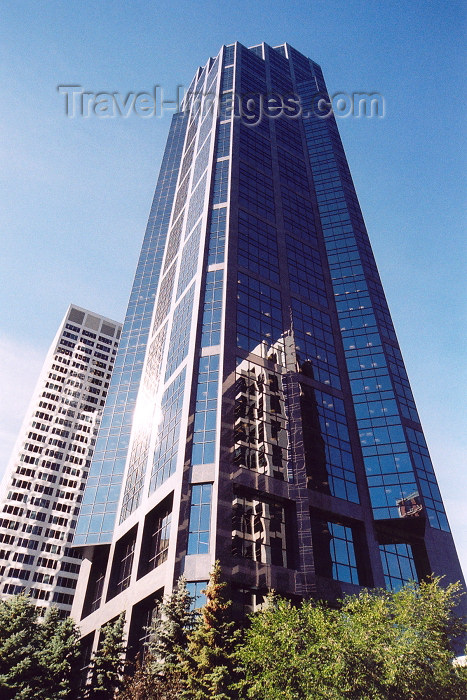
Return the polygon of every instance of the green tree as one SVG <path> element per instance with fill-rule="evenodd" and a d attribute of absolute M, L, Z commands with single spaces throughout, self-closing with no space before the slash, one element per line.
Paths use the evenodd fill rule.
<path fill-rule="evenodd" d="M 150 656 L 146 656 L 142 662 L 139 658 L 136 660 L 134 672 L 125 676 L 124 678 L 122 691 L 118 694 L 118 700 L 179 700 L 181 691 L 181 683 L 180 674 L 176 672 L 171 672 L 164 675 L 158 675 L 154 670 L 153 660 Z"/>
<path fill-rule="evenodd" d="M 43 623 L 39 629 L 41 641 L 41 647 L 38 653 L 38 657 L 41 668 L 41 683 L 36 697 L 47 700 L 54 699 L 74 700 L 79 697 L 79 677 L 80 633 L 74 622 L 70 617 L 62 619 L 57 608 L 51 607 L 47 612 Z"/>
<path fill-rule="evenodd" d="M 330 692 L 331 688 L 338 687 L 338 669 L 336 650 L 339 638 L 338 626 L 338 611 L 326 609 L 323 605 L 306 602 L 299 607 L 293 606 L 290 602 L 270 595 L 262 611 L 252 616 L 252 625 L 246 633 L 244 642 L 237 650 L 237 657 L 245 672 L 244 697 L 266 700 L 293 700 L 297 698 L 337 698 L 342 696 Z"/>
<path fill-rule="evenodd" d="M 28 596 L 22 594 L 0 602 L 0 697 L 4 700 L 24 700 L 35 697 L 37 689 L 40 685 L 40 666 L 37 654 L 39 637 L 38 620 L 38 614 L 35 607 L 30 601 Z"/>
<path fill-rule="evenodd" d="M 183 656 L 182 675 L 183 691 L 181 697 L 192 700 L 227 700 L 238 697 L 238 692 L 235 686 L 237 675 L 234 651 L 239 638 L 239 633 L 229 615 L 230 601 L 225 600 L 222 592 L 226 585 L 221 579 L 220 562 L 216 562 L 211 573 L 208 585 L 204 592 L 207 599 L 205 604 L 201 609 L 198 623 L 188 637 L 188 648 Z"/>
<path fill-rule="evenodd" d="M 345 662 L 343 671 L 348 697 L 364 697 L 367 686 L 376 688 L 371 697 L 377 697 L 376 692 L 380 686 L 381 697 L 393 700 L 416 699 L 450 700 L 467 697 L 467 687 L 452 666 L 453 653 L 452 642 L 457 635 L 463 631 L 461 622 L 454 614 L 461 587 L 456 583 L 443 588 L 439 579 L 419 584 L 409 583 L 396 593 L 375 594 L 366 591 L 362 594 L 345 599 L 341 611 L 343 640 L 345 652 Z M 372 670 L 371 676 L 364 673 L 368 668 Z"/>
<path fill-rule="evenodd" d="M 126 676 L 122 693 L 122 700 L 151 700 L 155 698 L 162 700 L 179 700 L 181 689 L 180 666 L 180 658 L 187 645 L 187 635 L 194 626 L 197 615 L 192 608 L 193 599 L 189 594 L 184 577 L 180 577 L 172 594 L 159 603 L 156 609 L 151 626 L 148 628 L 149 640 L 143 660 L 137 659 L 133 673 Z"/>
<path fill-rule="evenodd" d="M 458 583 L 442 588 L 439 579 L 419 584 L 409 584 L 397 593 L 382 591 L 363 591 L 359 595 L 346 597 L 339 609 L 330 609 L 318 602 L 305 602 L 296 608 L 287 601 L 271 599 L 265 609 L 253 616 L 251 627 L 246 633 L 244 642 L 237 651 L 237 657 L 243 665 L 246 679 L 243 690 L 246 697 L 258 700 L 327 699 L 340 700 L 455 700 L 466 697 L 467 687 L 463 674 L 452 666 L 452 640 L 464 628 L 454 615 L 460 592 Z"/>
<path fill-rule="evenodd" d="M 123 685 L 122 680 L 125 664 L 124 656 L 126 649 L 124 641 L 124 633 L 125 615 L 123 612 L 113 623 L 109 623 L 101 630 L 102 640 L 91 661 L 91 681 L 90 686 L 87 690 L 86 698 L 90 700 L 112 700 L 117 692 Z"/>
<path fill-rule="evenodd" d="M 188 640 L 188 635 L 193 628 L 198 614 L 192 608 L 193 600 L 188 591 L 185 577 L 180 577 L 172 594 L 164 599 L 157 607 L 150 630 L 150 640 L 148 646 L 151 664 L 155 673 L 165 675 L 169 674 L 178 669 L 180 660 L 180 651 L 186 648 Z"/>

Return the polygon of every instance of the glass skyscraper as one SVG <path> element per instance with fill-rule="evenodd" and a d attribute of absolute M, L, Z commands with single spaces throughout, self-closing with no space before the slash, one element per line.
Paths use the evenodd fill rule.
<path fill-rule="evenodd" d="M 238 614 L 256 608 L 270 588 L 294 598 L 317 596 L 333 601 L 366 585 L 396 589 L 409 580 L 444 573 L 448 581 L 463 579 L 420 422 L 334 117 L 320 113 L 315 106 L 328 95 L 320 67 L 288 45 L 245 47 L 238 43 L 225 47 L 196 72 L 181 111 L 173 117 L 74 541 L 84 556 L 73 612 L 89 649 L 97 643 L 97 629 L 126 609 L 130 648 L 137 651 L 158 598 L 170 592 L 177 577 L 183 573 L 196 596 L 203 589 L 213 562 L 219 558 Z"/>

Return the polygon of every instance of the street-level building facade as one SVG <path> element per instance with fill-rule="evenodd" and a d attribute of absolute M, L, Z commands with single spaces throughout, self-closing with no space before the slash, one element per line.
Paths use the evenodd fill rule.
<path fill-rule="evenodd" d="M 171 591 L 176 579 L 183 574 L 193 595 L 200 596 L 214 561 L 219 560 L 238 614 L 256 609 L 269 589 L 296 599 L 312 596 L 334 601 L 363 587 L 397 587 L 435 572 L 451 580 L 463 579 L 425 440 L 334 116 L 320 114 L 315 105 L 328 96 L 320 67 L 289 45 L 245 47 L 238 43 L 225 47 L 196 72 L 181 111 L 173 117 L 74 541 L 84 558 L 72 613 L 81 628 L 87 651 L 97 644 L 99 628 L 125 609 L 130 652 L 140 651 L 157 600 Z M 121 487 L 110 496 L 104 487 L 109 478 Z"/>
<path fill-rule="evenodd" d="M 28 593 L 42 616 L 50 605 L 56 606 L 64 616 L 70 613 L 81 563 L 81 552 L 72 548 L 73 537 L 94 447 L 99 423 L 106 397 L 121 332 L 121 324 L 75 305 L 70 305 L 49 349 L 2 482 L 0 497 L 0 600 L 22 593 Z"/>

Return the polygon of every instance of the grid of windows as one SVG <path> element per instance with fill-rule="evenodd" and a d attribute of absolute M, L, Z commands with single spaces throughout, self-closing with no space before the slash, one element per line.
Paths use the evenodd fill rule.
<path fill-rule="evenodd" d="M 216 158 L 221 158 L 229 156 L 230 150 L 230 130 L 231 126 L 230 121 L 219 124 L 217 136 L 216 151 Z"/>
<path fill-rule="evenodd" d="M 165 381 L 167 381 L 187 355 L 189 346 L 193 304 L 194 296 L 194 283 L 180 301 L 174 312 L 166 366 Z"/>
<path fill-rule="evenodd" d="M 232 552 L 234 557 L 242 557 L 259 562 L 281 566 L 288 566 L 288 558 L 286 536 L 286 510 L 283 503 L 258 496 L 258 497 L 238 495 L 234 498 L 232 516 Z"/>
<path fill-rule="evenodd" d="M 414 494 L 418 494 L 418 489 L 414 477 L 410 456 L 403 445 L 398 451 L 391 446 L 382 449 L 375 446 L 373 450 L 378 453 L 364 456 L 365 467 L 370 491 L 370 495 L 375 517 L 380 518 L 400 517 L 402 513 L 400 507 L 407 498 L 414 499 Z"/>
<path fill-rule="evenodd" d="M 216 163 L 215 170 L 213 192 L 213 204 L 219 204 L 227 201 L 228 193 L 229 165 L 229 160 L 223 160 Z"/>
<path fill-rule="evenodd" d="M 190 181 L 190 177 L 189 173 L 188 173 L 177 189 L 177 192 L 175 202 L 173 209 L 173 221 L 176 221 L 185 205 L 187 200 L 188 189 Z M 172 251 L 176 250 L 176 246 L 172 244 L 171 249 Z M 173 253 L 170 257 L 169 265 L 173 257 Z M 180 217 L 181 220 L 184 217 Z M 169 242 L 170 245 L 170 239 Z"/>
<path fill-rule="evenodd" d="M 379 546 L 386 586 L 388 590 L 397 591 L 410 581 L 419 581 L 414 563 L 414 559 L 411 545 L 406 543 L 399 543 L 395 544 L 386 544 Z"/>
<path fill-rule="evenodd" d="M 214 103 L 212 98 L 206 97 L 203 103 L 203 120 L 200 127 L 198 139 L 198 152 L 200 152 L 211 140 L 206 138 L 211 131 L 213 120 L 213 109 Z M 194 176 L 194 185 L 202 171 L 198 169 L 198 177 Z M 203 160 L 205 160 L 205 156 L 203 156 Z M 193 143 L 196 142 L 194 138 Z"/>
<path fill-rule="evenodd" d="M 90 602 L 90 611 L 91 613 L 98 609 L 101 605 L 104 586 L 105 578 L 105 573 L 100 573 L 97 578 L 95 582 L 94 593 Z"/>
<path fill-rule="evenodd" d="M 239 204 L 240 206 L 265 218 L 274 221 L 275 217 L 274 195 L 272 179 L 264 174 L 252 169 L 243 163 L 240 163 L 239 172 Z"/>
<path fill-rule="evenodd" d="M 247 468 L 283 480 L 287 480 L 288 420 L 286 413 L 285 394 L 282 375 L 251 362 L 237 358 L 235 390 L 235 405 L 234 450 L 233 461 L 238 467 Z"/>
<path fill-rule="evenodd" d="M 279 144 L 294 152 L 295 156 L 297 151 L 301 156 L 302 152 L 302 144 L 299 124 L 296 120 L 288 118 L 287 116 L 282 115 L 275 120 L 276 137 Z"/>
<path fill-rule="evenodd" d="M 359 582 L 355 556 L 352 531 L 350 527 L 342 525 L 336 523 L 328 522 L 328 527 L 331 538 L 330 545 L 330 550 L 332 562 L 333 579 L 358 584 Z"/>
<path fill-rule="evenodd" d="M 225 207 L 214 209 L 211 214 L 211 223 L 209 236 L 208 265 L 224 263 L 226 228 L 226 219 L 227 211 Z"/>
<path fill-rule="evenodd" d="M 404 365 L 400 350 L 392 345 L 385 343 L 384 347 L 387 357 L 388 367 L 392 375 L 394 390 L 399 400 L 399 404 L 402 416 L 415 422 L 420 424 L 420 421 L 406 371 Z"/>
<path fill-rule="evenodd" d="M 223 67 L 229 66 L 230 65 L 234 63 L 235 53 L 235 45 L 229 45 L 224 48 Z"/>
<path fill-rule="evenodd" d="M 171 305 L 176 265 L 173 264 L 163 278 L 161 282 L 155 314 L 153 326 L 154 330 L 158 328 L 166 317 Z"/>
<path fill-rule="evenodd" d="M 272 281 L 278 283 L 279 279 L 277 236 L 276 229 L 246 212 L 239 210 L 238 215 L 238 265 Z"/>
<path fill-rule="evenodd" d="M 272 169 L 272 163 L 270 142 L 264 138 L 261 133 L 242 124 L 240 127 L 240 157 L 251 165 L 261 168 L 270 173 Z"/>
<path fill-rule="evenodd" d="M 309 488 L 328 493 L 336 497 L 358 503 L 359 499 L 344 404 L 340 399 L 302 384 L 301 389 L 302 396 L 301 400 L 303 420 L 307 427 L 304 435 L 304 441 Z"/>
<path fill-rule="evenodd" d="M 282 344 L 282 339 L 283 328 L 282 319 L 281 296 L 279 291 L 269 285 L 244 274 L 240 273 L 238 277 L 237 310 L 237 343 L 238 347 L 261 356 L 268 355 L 272 347 L 277 348 Z"/>
<path fill-rule="evenodd" d="M 137 416 L 133 429 L 133 442 L 129 459 L 120 517 L 120 522 L 124 521 L 138 506 L 140 502 L 144 483 L 152 428 L 153 410 L 153 403 L 159 383 L 163 353 L 165 345 L 167 327 L 167 323 L 159 332 L 150 344 L 145 372 L 136 407 L 135 415 Z"/>
<path fill-rule="evenodd" d="M 190 282 L 195 274 L 197 269 L 199 248 L 201 229 L 201 221 L 196 227 L 186 242 L 184 246 L 180 266 L 176 298 L 178 299 Z"/>
<path fill-rule="evenodd" d="M 193 484 L 191 494 L 190 519 L 189 525 L 188 544 L 187 554 L 203 554 L 209 552 L 210 521 L 211 515 L 212 484 L 207 483 L 203 484 Z"/>
<path fill-rule="evenodd" d="M 234 111 L 235 104 L 233 94 L 232 92 L 227 92 L 222 94 L 219 100 L 219 118 L 220 122 L 231 119 L 231 117 Z"/>
<path fill-rule="evenodd" d="M 153 530 L 151 534 L 151 541 L 147 560 L 148 571 L 157 567 L 166 561 L 168 553 L 171 523 L 171 509 L 166 508 L 162 512 L 158 513 L 153 525 Z"/>
<path fill-rule="evenodd" d="M 219 378 L 219 355 L 211 355 L 200 358 L 194 424 L 192 459 L 192 465 L 213 463 L 215 454 L 217 409 Z"/>
<path fill-rule="evenodd" d="M 88 471 L 87 467 L 95 442 L 99 417 L 94 407 L 88 406 L 88 392 L 95 394 L 95 402 L 103 404 L 112 368 L 110 360 L 103 362 L 97 359 L 96 348 L 112 351 L 117 346 L 120 333 L 120 326 L 71 305 L 59 331 L 58 339 L 50 349 L 41 374 L 31 414 L 28 418 L 24 436 L 29 442 L 23 442 L 19 454 L 15 455 L 9 480 L 10 490 L 5 493 L 5 502 L 0 506 L 3 512 L 11 514 L 11 518 L 0 518 L 0 525 L 0 541 L 9 549 L 4 551 L 4 556 L 13 566 L 0 568 L 1 583 L 6 585 L 8 578 L 31 580 L 38 585 L 31 590 L 31 597 L 48 602 L 53 584 L 70 589 L 75 589 L 79 569 L 78 558 L 66 550 L 71 559 L 67 564 L 70 575 L 57 578 L 39 570 L 40 566 L 55 569 L 64 549 L 57 542 L 71 542 L 76 528 L 76 519 Z M 59 338 L 64 334 L 75 337 L 89 353 L 89 364 L 83 365 L 77 361 L 80 344 L 63 356 Z M 37 409 L 43 386 L 56 390 L 56 398 L 47 405 L 48 413 Z M 35 511 L 12 505 L 7 501 L 30 504 L 43 510 Z M 35 556 L 38 551 L 50 553 L 50 560 Z M 70 462 L 86 465 L 85 470 L 69 466 Z M 76 411 L 64 407 L 70 405 L 68 396 L 72 396 Z M 34 524 L 31 520 L 46 523 L 55 527 L 44 527 Z M 61 450 L 43 449 L 43 442 Z M 22 536 L 9 535 L 10 531 L 19 531 Z M 34 452 L 34 459 L 29 459 L 28 450 Z M 63 503 L 62 498 L 72 501 L 74 505 Z M 34 469 L 22 466 L 22 463 L 34 465 Z M 97 332 L 92 334 L 86 327 L 93 327 Z M 61 601 L 59 605 L 69 608 L 68 603 Z M 71 453 L 79 453 L 82 457 L 77 458 Z M 51 461 L 52 452 L 55 461 Z"/>
<path fill-rule="evenodd" d="M 186 370 L 184 368 L 168 387 L 162 396 L 161 407 L 162 420 L 158 428 L 158 434 L 153 463 L 149 493 L 155 490 L 168 478 L 174 473 L 177 461 L 180 427 L 181 411 L 183 403 Z"/>
<path fill-rule="evenodd" d="M 126 589 L 130 584 L 135 548 L 136 539 L 135 534 L 130 533 L 130 536 L 125 538 L 122 542 L 118 543 L 115 556 L 116 560 L 115 565 L 115 579 L 111 588 L 111 594 L 116 595 Z"/>
<path fill-rule="evenodd" d="M 287 196 L 287 192 L 282 192 L 282 206 L 284 223 L 286 230 L 290 231 L 294 236 L 304 238 L 307 242 L 316 243 L 317 237 L 315 223 L 310 209 L 302 211 L 296 207 L 298 203 L 290 202 Z"/>
<path fill-rule="evenodd" d="M 176 256 L 178 252 L 183 226 L 183 216 L 178 218 L 175 224 L 173 225 L 169 235 L 166 249 L 164 267 L 164 274 L 166 273 Z M 185 179 L 186 184 L 190 180 L 188 175 Z"/>
<path fill-rule="evenodd" d="M 334 119 L 324 120 L 311 117 L 304 124 L 308 149 L 313 170 L 315 187 L 341 327 L 342 338 L 348 364 L 352 390 L 374 514 L 376 518 L 414 517 L 418 515 L 422 505 L 415 478 L 409 447 L 405 441 L 390 372 L 383 353 L 390 347 L 381 340 L 383 335 L 395 342 L 394 332 L 351 179 L 342 156 L 342 147 Z M 317 89 L 326 95 L 326 88 L 319 65 L 312 64 L 317 83 L 298 86 L 303 105 L 307 105 Z M 399 365 L 397 373 L 398 392 L 410 391 L 401 360 L 399 356 L 395 364 Z M 438 518 L 434 518 L 434 525 L 440 527 Z M 415 405 L 406 403 L 408 411 Z M 412 402 L 411 394 L 407 394 L 407 401 Z"/>
<path fill-rule="evenodd" d="M 327 306 L 324 278 L 319 253 L 309 245 L 288 235 L 286 237 L 288 267 L 290 287 L 291 292 L 298 294 L 323 306 Z"/>
<path fill-rule="evenodd" d="M 215 85 L 218 73 L 219 65 L 219 57 L 216 58 L 208 74 L 206 84 L 207 84 L 206 93 L 207 95 L 211 95 L 215 90 Z"/>
<path fill-rule="evenodd" d="M 420 505 L 412 463 L 405 439 L 391 382 L 387 370 L 385 358 L 381 348 L 378 334 L 374 334 L 370 347 L 350 347 L 347 352 L 347 363 L 358 424 L 360 431 L 360 438 L 374 512 L 377 518 L 401 517 L 402 513 L 400 503 L 416 493 Z M 411 515 L 416 515 L 420 508 L 411 510 Z M 403 516 L 407 517 L 408 511 Z"/>
<path fill-rule="evenodd" d="M 183 158 L 182 165 L 180 173 L 180 178 L 182 181 L 190 168 L 193 160 L 195 141 L 193 140 L 190 146 L 186 150 L 185 154 Z"/>
<path fill-rule="evenodd" d="M 191 609 L 194 610 L 201 608 L 205 604 L 207 599 L 205 593 L 202 592 L 207 588 L 208 582 L 208 580 L 204 581 L 187 582 L 186 586 L 189 594 L 192 599 Z"/>
<path fill-rule="evenodd" d="M 211 142 L 211 139 L 207 138 L 203 146 L 197 155 L 194 171 L 193 180 L 193 189 L 194 189 L 199 179 L 206 169 L 208 165 Z M 210 117 L 208 116 L 204 123 L 211 126 L 210 120 L 209 122 Z M 200 198 L 204 198 L 204 190 L 202 189 L 199 194 Z M 190 220 L 192 220 L 193 213 L 190 216 Z M 200 140 L 202 136 L 200 132 Z"/>
<path fill-rule="evenodd" d="M 318 575 L 349 583 L 360 584 L 357 562 L 355 553 L 353 528 L 347 525 L 311 515 L 313 552 L 316 571 Z"/>
<path fill-rule="evenodd" d="M 223 270 L 207 271 L 204 299 L 202 325 L 201 348 L 220 344 L 222 313 L 223 279 Z"/>
<path fill-rule="evenodd" d="M 426 443 L 422 432 L 407 427 L 406 432 L 410 447 L 411 447 L 420 486 L 423 497 L 428 518 L 431 525 L 450 533 L 450 530 L 444 508 Z"/>
<path fill-rule="evenodd" d="M 242 50 L 241 61 L 242 89 L 244 93 L 264 92 L 266 85 L 265 81 L 266 77 L 265 63 L 260 59 L 249 51 Z"/>
<path fill-rule="evenodd" d="M 233 89 L 233 81 L 234 69 L 232 65 L 231 67 L 225 68 L 222 73 L 221 88 L 221 92 Z"/>
<path fill-rule="evenodd" d="M 337 358 L 335 352 L 333 334 L 329 315 L 292 297 L 292 316 L 297 360 L 303 373 L 327 385 L 340 389 L 340 382 Z"/>
<path fill-rule="evenodd" d="M 305 162 L 294 154 L 293 156 L 279 147 L 278 152 L 280 167 L 280 180 L 283 185 L 295 188 L 293 189 L 309 199 L 310 187 Z"/>

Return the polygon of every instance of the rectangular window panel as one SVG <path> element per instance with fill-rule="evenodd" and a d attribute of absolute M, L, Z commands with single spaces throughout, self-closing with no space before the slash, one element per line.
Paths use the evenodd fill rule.
<path fill-rule="evenodd" d="M 216 158 L 220 158 L 224 157 L 229 156 L 230 148 L 230 122 L 226 122 L 219 125 L 218 129 L 216 149 Z"/>
<path fill-rule="evenodd" d="M 354 545 L 354 536 L 352 527 L 339 523 L 313 517 L 311 519 L 313 548 L 316 573 L 320 576 L 358 585 L 360 584 Z"/>
<path fill-rule="evenodd" d="M 225 248 L 226 224 L 226 219 L 227 211 L 225 207 L 213 210 L 211 216 L 211 222 L 209 238 L 208 265 L 211 265 L 224 262 Z"/>
<path fill-rule="evenodd" d="M 244 496 L 239 494 L 234 498 L 232 516 L 232 552 L 234 557 L 243 557 L 256 561 L 285 567 L 289 565 L 286 538 L 286 509 L 283 503 L 269 499 L 256 498 L 252 496 Z"/>
<path fill-rule="evenodd" d="M 356 503 L 360 502 L 357 487 L 344 402 L 340 399 L 323 392 L 318 391 L 307 385 L 301 384 L 301 398 L 302 418 L 308 429 L 304 433 L 304 443 L 308 483 L 308 488 Z"/>
<path fill-rule="evenodd" d="M 181 295 L 192 279 L 196 272 L 198 261 L 199 246 L 201 229 L 201 222 L 200 222 L 190 236 L 184 245 L 180 267 L 180 268 L 176 298 L 178 299 Z"/>
<path fill-rule="evenodd" d="M 327 302 L 323 272 L 319 253 L 313 248 L 302 241 L 296 239 L 289 235 L 286 235 L 288 267 L 291 291 L 307 298 L 324 306 L 327 306 Z"/>
<path fill-rule="evenodd" d="M 206 278 L 202 327 L 201 347 L 207 347 L 220 344 L 222 309 L 223 283 L 223 270 L 207 271 Z"/>
<path fill-rule="evenodd" d="M 151 540 L 148 561 L 148 570 L 152 570 L 167 560 L 171 522 L 171 511 L 166 509 L 158 515 L 154 522 L 153 529 L 151 536 Z"/>
<path fill-rule="evenodd" d="M 140 416 L 133 429 L 135 433 L 128 465 L 128 469 L 122 503 L 120 522 L 124 521 L 139 505 L 143 488 L 149 451 L 152 426 L 153 412 L 154 408 L 152 404 L 158 386 L 166 337 L 167 323 L 152 341 L 149 350 L 145 373 L 142 380 L 142 385 L 136 407 L 136 413 Z M 104 499 L 108 496 L 105 487 L 101 487 Z"/>
<path fill-rule="evenodd" d="M 213 463 L 215 458 L 216 432 L 217 409 L 219 377 L 219 354 L 200 358 L 194 426 L 192 457 L 192 465 Z"/>
<path fill-rule="evenodd" d="M 209 581 L 197 581 L 195 582 L 187 582 L 186 586 L 189 593 L 193 600 L 191 605 L 191 609 L 194 610 L 201 608 L 205 604 L 207 599 L 205 594 L 201 592 L 206 589 Z"/>
<path fill-rule="evenodd" d="M 276 229 L 270 225 L 263 222 L 251 214 L 239 210 L 238 219 L 238 264 L 259 275 L 278 283 L 279 277 L 277 238 Z"/>
<path fill-rule="evenodd" d="M 281 296 L 280 291 L 243 273 L 239 273 L 238 278 L 237 307 L 237 344 L 240 348 L 264 357 L 269 357 L 274 361 L 273 355 L 277 352 L 281 352 L 283 345 L 283 334 L 284 328 L 282 318 Z"/>
<path fill-rule="evenodd" d="M 329 315 L 292 297 L 292 309 L 293 323 L 297 360 L 303 373 L 324 384 L 340 388 L 339 372 L 337 358 L 335 351 L 333 332 Z"/>
<path fill-rule="evenodd" d="M 213 193 L 213 204 L 218 204 L 227 201 L 228 189 L 229 165 L 229 160 L 225 160 L 223 161 L 218 161 L 215 166 L 214 184 Z"/>
<path fill-rule="evenodd" d="M 418 581 L 411 544 L 405 543 L 399 543 L 395 544 L 387 544 L 379 546 L 386 586 L 388 590 L 397 591 L 410 581 Z"/>
<path fill-rule="evenodd" d="M 191 498 L 190 519 L 187 554 L 203 554 L 209 552 L 210 520 L 211 512 L 212 484 L 193 484 Z"/>
<path fill-rule="evenodd" d="M 286 411 L 286 393 L 282 375 L 248 361 L 237 358 L 235 393 L 235 431 L 234 462 L 238 467 L 247 468 L 283 480 L 287 480 L 287 452 L 289 448 L 288 433 L 288 419 Z"/>
<path fill-rule="evenodd" d="M 125 590 L 130 584 L 134 555 L 136 539 L 136 528 L 135 527 L 116 544 L 112 568 L 111 579 L 109 589 L 109 599 Z"/>
<path fill-rule="evenodd" d="M 183 360 L 187 356 L 189 344 L 192 315 L 192 311 L 194 296 L 194 284 L 188 291 L 178 304 L 174 312 L 170 340 L 165 377 L 164 381 L 167 381 Z"/>
<path fill-rule="evenodd" d="M 224 51 L 223 66 L 227 66 L 232 64 L 234 63 L 235 51 L 235 45 L 231 45 L 225 47 Z"/>
<path fill-rule="evenodd" d="M 333 567 L 333 578 L 337 580 L 358 584 L 359 582 L 353 542 L 353 534 L 351 528 L 337 523 L 328 522 L 328 526 L 331 537 L 330 546 L 331 556 Z"/>
<path fill-rule="evenodd" d="M 166 389 L 163 395 L 161 405 L 162 420 L 159 426 L 156 446 L 154 456 L 152 473 L 149 493 L 151 493 L 173 474 L 176 468 L 179 440 L 180 423 L 183 400 L 186 371 L 185 367 Z"/>

